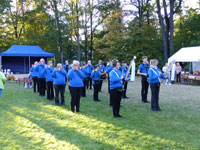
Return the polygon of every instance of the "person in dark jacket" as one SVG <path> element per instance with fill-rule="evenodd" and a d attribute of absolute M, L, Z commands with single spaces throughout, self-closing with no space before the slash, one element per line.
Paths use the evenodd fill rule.
<path fill-rule="evenodd" d="M 110 91 L 111 99 L 113 106 L 113 116 L 116 118 L 120 118 L 122 117 L 119 112 L 120 112 L 120 107 L 122 91 L 122 81 L 124 77 L 123 78 L 122 72 L 119 70 L 120 66 L 120 65 L 115 59 L 112 64 L 113 64 L 114 69 L 112 71 L 111 70 L 109 74 L 110 80 Z"/>
<path fill-rule="evenodd" d="M 35 71 L 39 72 L 38 73 L 39 87 L 39 94 L 41 97 L 45 96 L 46 85 L 46 81 L 45 66 L 46 66 L 45 61 L 43 58 L 41 58 L 39 64 L 36 66 Z"/>
<path fill-rule="evenodd" d="M 39 92 L 39 86 L 38 83 L 39 85 L 38 80 L 38 73 L 35 69 L 38 64 L 38 63 L 39 62 L 35 61 L 33 66 L 30 70 L 30 71 L 32 75 L 33 85 L 33 89 L 34 93 Z"/>
<path fill-rule="evenodd" d="M 101 78 L 99 88 L 99 92 L 101 92 L 103 83 L 103 80 L 106 79 L 106 74 L 105 67 L 102 60 L 99 60 L 98 64 L 99 70 L 101 74 Z"/>
<path fill-rule="evenodd" d="M 76 108 L 76 112 L 80 112 L 80 103 L 81 91 L 84 86 L 83 81 L 84 77 L 85 79 L 86 77 L 83 72 L 78 68 L 80 68 L 80 64 L 79 61 L 73 61 L 73 65 L 72 69 L 68 72 L 67 77 L 69 80 L 69 88 L 71 96 L 71 112 L 74 113 Z"/>
<path fill-rule="evenodd" d="M 49 100 L 53 100 L 54 98 L 54 94 L 53 83 L 53 79 L 52 74 L 54 70 L 52 61 L 49 61 L 48 64 L 48 66 L 45 66 L 46 79 L 47 87 L 47 99 Z"/>
<path fill-rule="evenodd" d="M 66 84 L 66 80 L 67 72 L 62 68 L 62 64 L 60 62 L 58 65 L 57 63 L 57 68 L 55 68 L 52 74 L 53 79 L 53 83 L 55 92 L 55 105 L 59 106 L 60 105 L 59 98 L 59 92 L 61 96 L 61 105 L 65 105 L 65 100 L 64 96 Z"/>
<path fill-rule="evenodd" d="M 163 73 L 161 71 L 157 66 L 158 65 L 158 61 L 159 60 L 155 59 L 151 61 L 151 66 L 149 70 L 148 71 L 149 80 L 148 82 L 150 83 L 151 93 L 151 107 L 152 111 L 161 111 L 159 104 L 159 99 L 160 83 L 160 79 L 163 78 L 167 78 L 167 76 L 165 77 Z"/>
<path fill-rule="evenodd" d="M 99 65 L 96 65 L 91 75 L 91 77 L 94 88 L 93 100 L 96 101 L 100 101 L 98 97 L 99 89 L 101 78 L 101 73 L 99 69 Z"/>
<path fill-rule="evenodd" d="M 89 87 L 91 91 L 92 87 L 92 79 L 90 78 L 92 71 L 94 68 L 91 62 L 91 60 L 89 60 L 87 65 L 87 69 L 88 69 L 90 74 L 89 75 L 89 79 L 88 77 L 89 81 L 87 86 L 87 90 Z"/>
<path fill-rule="evenodd" d="M 85 75 L 87 77 L 83 79 L 84 87 L 82 88 L 82 92 L 81 93 L 82 97 L 86 97 L 86 88 L 88 84 L 90 71 L 86 66 L 86 64 L 84 63 L 81 68 L 81 70 Z"/>

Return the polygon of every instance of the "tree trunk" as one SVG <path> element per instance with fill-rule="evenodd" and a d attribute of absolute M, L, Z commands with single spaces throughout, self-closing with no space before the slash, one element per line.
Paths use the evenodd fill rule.
<path fill-rule="evenodd" d="M 174 19 L 173 21 L 174 15 L 174 5 L 175 1 L 174 0 L 170 0 L 170 17 L 169 21 L 170 27 L 170 29 L 169 33 L 170 31 L 169 45 L 170 56 L 173 55 L 174 51 L 173 47 L 173 43 L 174 35 L 173 36 L 174 32 Z"/>
<path fill-rule="evenodd" d="M 76 9 L 76 16 L 77 14 L 76 21 L 76 31 L 77 43 L 78 55 L 78 59 L 80 62 L 81 58 L 81 55 L 80 42 L 79 28 L 79 15 L 78 17 L 79 13 L 78 7 L 78 3 L 77 1 L 75 5 Z"/>
<path fill-rule="evenodd" d="M 64 62 L 63 53 L 63 49 L 62 36 L 61 29 L 60 25 L 58 12 L 57 5 L 57 1 L 55 0 L 53 0 L 54 5 L 54 9 L 55 13 L 54 11 L 55 15 L 56 25 L 57 25 L 58 37 L 59 48 L 60 52 L 61 62 L 62 64 Z"/>
<path fill-rule="evenodd" d="M 159 20 L 161 27 L 162 36 L 163 44 L 163 49 L 164 61 L 167 61 L 168 57 L 168 49 L 166 37 L 165 28 L 164 20 L 161 14 L 160 0 L 156 0 L 157 6 L 157 10 L 158 8 L 157 12 Z"/>
<path fill-rule="evenodd" d="M 91 33 L 90 38 L 90 60 L 92 60 L 93 56 L 93 0 L 92 1 L 90 5 L 90 10 L 91 8 L 90 12 L 91 10 L 90 15 L 90 33 L 91 31 L 90 35 Z"/>

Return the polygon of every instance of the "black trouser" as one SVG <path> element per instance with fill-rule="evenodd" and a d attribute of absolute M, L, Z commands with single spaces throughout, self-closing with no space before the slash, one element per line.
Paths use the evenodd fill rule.
<path fill-rule="evenodd" d="M 65 91 L 65 86 L 67 85 L 63 84 L 65 85 L 54 85 L 55 93 L 55 104 L 58 105 L 60 104 L 59 99 L 59 92 L 61 96 L 61 105 L 64 105 L 65 103 L 64 95 Z"/>
<path fill-rule="evenodd" d="M 160 87 L 160 83 L 152 83 L 150 84 L 151 90 L 151 109 L 154 110 L 159 110 L 160 109 L 159 104 L 159 95 Z"/>
<path fill-rule="evenodd" d="M 110 93 L 110 82 L 109 73 L 108 76 L 108 93 Z"/>
<path fill-rule="evenodd" d="M 102 89 L 103 81 L 103 76 L 101 76 L 101 78 L 99 88 L 99 93 Z"/>
<path fill-rule="evenodd" d="M 128 81 L 123 81 L 123 86 L 124 84 L 123 88 L 122 97 L 125 98 L 127 97 L 126 94 L 127 89 Z"/>
<path fill-rule="evenodd" d="M 37 87 L 37 92 L 39 92 L 38 79 L 38 77 L 32 77 L 33 83 L 33 89 L 34 93 L 36 93 L 36 89 Z"/>
<path fill-rule="evenodd" d="M 88 79 L 84 79 L 83 84 L 84 82 L 84 87 L 82 89 L 81 93 L 82 97 L 86 97 L 86 88 L 88 83 Z"/>
<path fill-rule="evenodd" d="M 46 85 L 46 81 L 45 78 L 39 78 L 39 90 L 40 96 L 45 96 Z"/>
<path fill-rule="evenodd" d="M 47 84 L 47 99 L 49 100 L 53 100 L 54 98 L 54 92 L 53 85 L 53 81 L 48 81 Z"/>
<path fill-rule="evenodd" d="M 142 100 L 143 102 L 147 101 L 148 90 L 149 84 L 147 80 L 147 77 L 143 76 L 142 77 L 142 88 L 141 92 Z"/>
<path fill-rule="evenodd" d="M 110 90 L 110 93 L 113 105 L 113 114 L 114 116 L 118 116 L 120 111 L 121 96 L 122 93 L 117 89 L 119 88 L 114 89 Z"/>
<path fill-rule="evenodd" d="M 181 72 L 177 74 L 176 75 L 176 82 L 179 83 L 181 82 Z"/>
<path fill-rule="evenodd" d="M 98 95 L 100 83 L 99 85 L 98 83 L 93 85 L 94 87 L 93 99 L 94 101 L 98 101 L 99 100 Z"/>
<path fill-rule="evenodd" d="M 71 96 L 71 111 L 74 112 L 75 110 L 75 106 L 76 108 L 77 113 L 79 110 L 80 112 L 80 99 L 82 87 L 72 87 L 70 86 L 69 88 Z"/>
<path fill-rule="evenodd" d="M 88 79 L 87 90 L 88 88 L 92 89 L 92 79 L 90 77 L 91 74 L 90 73 Z"/>

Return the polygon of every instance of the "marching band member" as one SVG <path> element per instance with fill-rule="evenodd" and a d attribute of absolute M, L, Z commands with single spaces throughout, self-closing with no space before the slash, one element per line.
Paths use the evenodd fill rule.
<path fill-rule="evenodd" d="M 110 80 L 110 91 L 111 99 L 113 106 L 113 116 L 116 118 L 120 118 L 122 117 L 119 112 L 120 112 L 121 95 L 122 93 L 122 81 L 124 77 L 122 76 L 122 72 L 119 70 L 120 66 L 120 65 L 115 59 L 112 64 L 113 64 L 114 69 L 112 71 L 111 70 L 109 74 Z"/>
<path fill-rule="evenodd" d="M 90 74 L 89 75 L 89 79 L 88 77 L 89 81 L 89 84 L 87 86 L 87 90 L 89 87 L 91 91 L 92 87 L 92 79 L 90 78 L 92 71 L 94 68 L 91 62 L 91 60 L 89 60 L 87 66 L 88 69 Z"/>
<path fill-rule="evenodd" d="M 103 81 L 103 79 L 107 78 L 105 76 L 105 66 L 103 64 L 102 60 L 99 60 L 98 64 L 99 70 L 101 73 L 101 78 L 99 88 L 99 92 L 101 92 Z"/>
<path fill-rule="evenodd" d="M 108 62 L 108 63 L 105 69 L 107 74 L 108 74 L 108 93 L 110 93 L 110 83 L 109 76 L 110 70 L 111 72 L 113 68 L 112 64 L 112 60 L 110 59 Z"/>
<path fill-rule="evenodd" d="M 45 66 L 46 79 L 47 87 L 47 99 L 49 100 L 53 100 L 54 98 L 53 82 L 53 79 L 52 74 L 54 70 L 52 61 L 49 61 L 48 64 L 48 66 Z"/>
<path fill-rule="evenodd" d="M 86 78 L 83 79 L 84 87 L 83 86 L 82 91 L 81 94 L 82 92 L 82 97 L 86 97 L 86 90 L 88 83 L 89 79 L 88 81 L 89 78 L 90 70 L 87 68 L 85 62 L 82 66 L 81 71 L 85 74 Z"/>
<path fill-rule="evenodd" d="M 36 67 L 35 69 L 38 73 L 39 88 L 39 92 L 41 97 L 45 96 L 46 85 L 46 81 L 45 77 L 46 79 L 45 69 L 46 63 L 45 65 L 45 60 L 42 58 L 41 58 L 39 63 Z"/>
<path fill-rule="evenodd" d="M 37 92 L 39 92 L 39 87 L 38 83 L 39 85 L 38 80 L 38 73 L 35 69 L 38 64 L 38 63 L 39 62 L 35 61 L 33 66 L 30 70 L 30 71 L 32 75 L 33 85 L 33 89 L 34 93 L 36 93 L 36 89 L 37 87 Z"/>
<path fill-rule="evenodd" d="M 79 69 L 80 64 L 79 61 L 73 61 L 73 65 L 72 69 L 68 72 L 67 78 L 69 79 L 69 88 L 71 96 L 71 112 L 73 113 L 75 112 L 75 108 L 76 108 L 76 112 L 80 112 L 80 101 L 81 91 L 84 85 L 83 83 L 83 79 L 86 78 L 86 77 L 82 71 L 80 70 Z"/>
<path fill-rule="evenodd" d="M 59 63 L 58 65 L 57 63 L 57 68 L 55 68 L 52 74 L 53 79 L 53 83 L 55 92 L 55 105 L 59 106 L 60 105 L 59 98 L 59 92 L 61 95 L 61 105 L 65 105 L 65 100 L 64 96 L 66 84 L 66 79 L 67 73 L 63 68 L 61 63 Z"/>
<path fill-rule="evenodd" d="M 94 88 L 93 100 L 96 101 L 100 101 L 98 97 L 99 88 L 101 79 L 101 73 L 99 69 L 99 65 L 96 65 L 91 75 L 92 80 Z"/>
<path fill-rule="evenodd" d="M 147 56 L 143 56 L 142 59 L 143 59 L 143 63 L 141 64 L 140 65 L 138 70 L 137 73 L 138 74 L 142 76 L 141 78 L 142 86 L 141 94 L 142 98 L 142 102 L 145 103 L 149 103 L 147 99 L 148 91 L 149 84 L 148 81 L 148 73 L 149 67 L 148 58 Z"/>
<path fill-rule="evenodd" d="M 70 71 L 69 70 L 69 63 L 67 59 L 65 62 L 65 65 L 63 67 L 66 72 Z"/>
<path fill-rule="evenodd" d="M 123 82 L 123 86 L 124 84 L 123 89 L 122 98 L 127 99 L 130 97 L 127 97 L 126 93 L 127 89 L 128 83 L 129 74 L 128 74 L 127 79 L 126 81 L 124 77 Z M 122 61 L 122 68 L 121 66 L 122 70 L 122 73 L 125 78 L 127 72 L 128 72 L 128 67 L 125 61 Z"/>
<path fill-rule="evenodd" d="M 158 64 L 158 60 L 156 59 L 155 59 L 151 61 L 151 66 L 149 70 L 148 71 L 149 80 L 151 91 L 151 107 L 152 111 L 161 111 L 159 104 L 159 99 L 160 83 L 160 79 L 163 78 L 168 78 L 166 77 L 168 76 L 164 77 L 164 73 L 163 75 L 161 71 L 157 66 Z"/>

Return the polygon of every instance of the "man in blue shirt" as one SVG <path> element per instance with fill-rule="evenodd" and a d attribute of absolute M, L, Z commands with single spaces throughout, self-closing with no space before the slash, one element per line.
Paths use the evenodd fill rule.
<path fill-rule="evenodd" d="M 52 74 L 54 70 L 52 61 L 49 61 L 48 63 L 48 67 L 46 64 L 45 69 L 46 76 L 47 90 L 47 99 L 49 100 L 53 100 L 54 98 L 53 82 L 53 79 Z"/>
<path fill-rule="evenodd" d="M 92 79 L 90 77 L 92 72 L 94 68 L 91 62 L 91 60 L 89 60 L 87 66 L 88 71 L 89 69 L 89 79 L 88 77 L 89 81 L 89 84 L 87 86 L 87 90 L 89 87 L 91 91 L 92 87 Z"/>
<path fill-rule="evenodd" d="M 128 84 L 128 80 L 125 80 L 124 78 L 123 83 L 124 87 L 123 85 L 124 90 L 123 88 L 122 98 L 127 99 L 130 97 L 127 97 L 126 93 Z M 122 75 L 125 77 L 127 72 L 128 72 L 128 67 L 125 61 L 122 61 L 122 68 L 121 66 L 122 71 Z M 130 75 L 128 74 L 127 79 L 129 79 Z"/>
<path fill-rule="evenodd" d="M 101 92 L 103 81 L 105 78 L 106 80 L 105 67 L 103 64 L 103 61 L 101 60 L 99 60 L 98 64 L 99 70 L 101 74 L 101 78 L 99 88 L 99 92 Z"/>
<path fill-rule="evenodd" d="M 42 97 L 45 96 L 46 82 L 45 77 L 46 79 L 45 69 L 46 63 L 45 65 L 45 60 L 42 58 L 41 58 L 39 63 L 36 67 L 35 69 L 38 73 L 39 87 L 40 96 Z"/>
<path fill-rule="evenodd" d="M 159 104 L 159 99 L 160 83 L 160 79 L 163 78 L 167 78 L 167 76 L 165 77 L 163 73 L 161 71 L 157 66 L 158 65 L 158 61 L 157 59 L 153 59 L 151 62 L 151 66 L 149 70 L 148 71 L 149 81 L 151 89 L 151 107 L 152 111 L 161 111 Z"/>
<path fill-rule="evenodd" d="M 122 89 L 122 85 L 123 87 L 122 81 L 124 78 L 121 71 L 119 70 L 120 66 L 120 64 L 115 60 L 113 60 L 113 65 L 114 69 L 109 73 L 110 79 L 110 94 L 111 100 L 113 107 L 113 116 L 116 118 L 120 118 L 122 117 L 119 112 L 120 112 L 121 95 L 123 90 Z"/>
<path fill-rule="evenodd" d="M 113 70 L 112 61 L 110 58 L 108 61 L 108 63 L 105 69 L 105 70 L 108 75 L 108 93 L 110 93 L 110 84 L 109 75 L 110 71 L 112 71 Z"/>
<path fill-rule="evenodd" d="M 69 63 L 67 59 L 65 62 L 65 65 L 63 66 L 64 70 L 68 73 L 69 69 Z"/>
<path fill-rule="evenodd" d="M 141 92 L 142 100 L 143 103 L 149 103 L 147 99 L 148 91 L 149 84 L 148 81 L 148 73 L 149 67 L 148 58 L 147 56 L 143 56 L 142 59 L 143 59 L 143 63 L 142 64 L 141 63 L 137 72 L 137 74 L 141 75 L 142 88 Z"/>
<path fill-rule="evenodd" d="M 37 92 L 39 92 L 38 78 L 38 73 L 35 69 L 38 64 L 38 63 L 39 62 L 35 61 L 33 66 L 30 70 L 31 75 L 32 75 L 33 85 L 33 89 L 34 93 L 36 93 L 36 89 L 37 87 Z"/>

